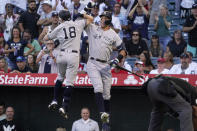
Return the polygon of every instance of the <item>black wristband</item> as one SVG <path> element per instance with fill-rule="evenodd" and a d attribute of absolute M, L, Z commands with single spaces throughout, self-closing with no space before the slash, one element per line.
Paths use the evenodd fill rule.
<path fill-rule="evenodd" d="M 84 14 L 78 13 L 78 16 L 84 18 Z"/>
<path fill-rule="evenodd" d="M 119 54 L 117 58 L 119 61 L 120 62 L 123 58 L 124 56 L 120 54 Z"/>

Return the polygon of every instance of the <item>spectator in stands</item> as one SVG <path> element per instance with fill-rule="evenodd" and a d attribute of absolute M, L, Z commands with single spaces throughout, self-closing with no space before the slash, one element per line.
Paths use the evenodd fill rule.
<path fill-rule="evenodd" d="M 18 56 L 16 59 L 17 67 L 14 69 L 13 69 L 11 73 L 32 73 L 32 71 L 26 64 L 26 59 L 22 56 Z"/>
<path fill-rule="evenodd" d="M 168 10 L 166 6 L 162 5 L 160 7 L 160 14 L 158 17 L 156 14 L 155 18 L 156 24 L 155 22 L 154 28 L 156 31 L 156 33 L 159 37 L 160 43 L 162 44 L 163 48 L 163 52 L 167 51 L 166 50 L 166 47 L 168 43 L 171 39 L 169 30 L 171 25 L 171 19 L 168 13 Z"/>
<path fill-rule="evenodd" d="M 21 32 L 19 28 L 20 27 L 14 26 L 16 27 L 13 27 L 11 34 L 11 38 L 7 43 L 5 47 L 5 48 L 4 52 L 8 54 L 9 54 L 8 59 L 8 64 L 11 69 L 17 68 L 16 67 L 16 57 L 19 56 L 26 56 L 30 54 L 34 49 L 34 48 L 31 44 L 26 41 L 24 41 L 21 37 Z M 30 48 L 30 50 L 24 54 L 24 49 L 27 45 L 28 48 Z"/>
<path fill-rule="evenodd" d="M 166 6 L 167 4 L 167 0 L 150 0 L 152 4 L 151 5 L 150 10 L 151 14 L 150 12 L 150 17 L 149 24 L 155 24 L 156 20 L 155 22 L 155 16 L 157 16 L 159 12 L 160 8 L 159 10 L 160 5 L 165 5 Z"/>
<path fill-rule="evenodd" d="M 62 10 L 67 9 L 67 7 L 69 7 L 72 1 L 70 0 L 51 0 L 52 4 L 53 10 L 58 12 Z"/>
<path fill-rule="evenodd" d="M 44 43 L 43 39 L 46 34 L 49 33 L 59 25 L 59 19 L 58 12 L 54 11 L 52 14 L 52 24 L 48 26 L 45 26 L 43 30 L 38 39 L 40 43 Z"/>
<path fill-rule="evenodd" d="M 19 22 L 19 26 L 22 32 L 24 32 L 25 29 L 28 29 L 31 33 L 31 37 L 32 39 L 37 38 L 38 38 L 39 33 L 38 30 L 39 32 L 38 28 L 37 23 L 40 17 L 41 16 L 37 14 L 36 11 L 36 1 L 34 0 L 30 0 L 29 4 L 28 5 L 28 10 L 23 13 L 20 17 Z"/>
<path fill-rule="evenodd" d="M 6 118 L 5 109 L 5 103 L 4 102 L 0 102 L 0 121 L 4 120 Z"/>
<path fill-rule="evenodd" d="M 36 63 L 35 56 L 34 56 L 31 54 L 30 53 L 27 57 L 27 65 L 32 71 L 32 73 L 38 73 L 38 65 Z"/>
<path fill-rule="evenodd" d="M 147 74 L 150 72 L 145 71 L 144 68 L 144 63 L 141 61 L 136 61 L 133 69 L 133 72 L 139 74 Z"/>
<path fill-rule="evenodd" d="M 91 12 L 91 13 L 94 18 L 94 23 L 97 25 L 99 25 L 100 21 L 99 10 L 99 4 L 95 4 L 92 9 Z"/>
<path fill-rule="evenodd" d="M 155 68 L 152 62 L 151 61 L 150 56 L 148 52 L 143 52 L 142 54 L 141 52 L 139 59 L 140 57 L 140 62 L 141 60 L 144 64 L 144 71 L 149 72 Z"/>
<path fill-rule="evenodd" d="M 37 57 L 36 62 L 37 65 L 40 62 L 38 73 L 57 73 L 57 66 L 56 59 L 57 53 L 54 49 L 54 42 L 51 40 L 50 40 L 46 42 L 46 48 L 45 48 L 42 50 L 40 52 Z"/>
<path fill-rule="evenodd" d="M 6 42 L 5 42 L 4 38 L 4 34 L 2 33 L 0 33 L 0 56 L 4 56 L 5 55 L 4 52 Z"/>
<path fill-rule="evenodd" d="M 119 18 L 113 15 L 112 16 L 112 24 L 111 28 L 117 33 L 118 33 L 122 30 L 121 27 L 121 26 Z"/>
<path fill-rule="evenodd" d="M 120 32 L 119 33 L 120 38 L 125 42 L 130 38 L 130 34 L 128 30 L 129 30 L 128 21 L 126 16 L 120 11 L 121 9 L 121 4 L 120 3 L 116 3 L 114 6 L 114 11 L 113 16 L 118 18 L 120 22 L 121 28 Z"/>
<path fill-rule="evenodd" d="M 197 74 L 197 69 L 194 67 L 190 66 L 190 62 L 189 55 L 185 53 L 184 53 L 182 54 L 181 54 L 180 58 L 181 64 L 177 64 L 172 67 L 169 72 L 169 74 Z"/>
<path fill-rule="evenodd" d="M 146 44 L 145 40 L 142 39 L 139 31 L 138 30 L 134 30 L 131 35 L 132 35 L 132 39 L 129 41 L 127 42 L 129 43 L 125 43 L 126 50 L 127 50 L 129 58 L 130 57 L 139 57 L 139 55 L 143 52 L 148 52 L 147 42 Z"/>
<path fill-rule="evenodd" d="M 73 4 L 72 2 L 71 4 L 68 8 L 68 9 L 71 14 L 71 18 L 72 20 L 76 20 L 78 16 L 78 12 L 79 14 L 85 7 L 86 6 L 82 3 L 80 3 L 80 0 L 73 0 Z"/>
<path fill-rule="evenodd" d="M 30 30 L 26 29 L 25 29 L 23 33 L 23 40 L 28 41 L 28 43 L 30 43 L 33 47 L 34 49 L 30 54 L 34 55 L 36 58 L 41 49 L 41 47 L 39 43 L 36 39 L 32 39 L 31 36 L 32 36 Z M 31 49 L 30 48 L 26 47 L 24 49 L 24 53 L 26 57 L 26 53 L 29 53 L 27 52 Z"/>
<path fill-rule="evenodd" d="M 165 52 L 164 54 L 164 58 L 166 62 L 165 63 L 165 68 L 170 70 L 174 64 L 173 60 L 173 56 L 171 52 Z"/>
<path fill-rule="evenodd" d="M 99 131 L 99 127 L 97 122 L 91 119 L 90 118 L 90 110 L 87 108 L 85 107 L 81 109 L 81 116 L 82 118 L 74 122 L 72 126 L 72 131 L 86 131 L 90 130 L 95 131 Z"/>
<path fill-rule="evenodd" d="M 169 70 L 165 68 L 165 62 L 166 62 L 164 58 L 158 58 L 157 63 L 157 69 L 152 70 L 151 72 L 150 70 L 150 74 L 168 74 Z"/>
<path fill-rule="evenodd" d="M 9 3 L 8 2 L 5 6 L 6 13 L 5 15 L 1 15 L 0 18 L 0 23 L 3 27 L 4 31 L 4 38 L 7 42 L 11 37 L 11 31 L 13 27 L 17 24 L 19 16 L 18 14 L 14 14 L 13 11 L 13 5 Z"/>
<path fill-rule="evenodd" d="M 162 55 L 162 48 L 159 42 L 159 38 L 158 35 L 152 35 L 150 47 L 150 51 L 149 54 L 150 52 L 150 57 L 161 57 Z"/>
<path fill-rule="evenodd" d="M 9 131 L 7 130 L 11 131 L 9 130 L 15 131 L 19 131 L 23 129 L 20 129 L 19 125 L 18 125 L 14 119 L 14 111 L 13 107 L 10 107 L 10 106 L 6 108 L 6 119 L 5 119 L 1 121 L 0 122 L 0 131 Z"/>
<path fill-rule="evenodd" d="M 167 45 L 166 51 L 168 52 L 170 51 L 172 53 L 173 57 L 178 57 L 184 52 L 186 52 L 187 43 L 186 42 L 183 38 L 181 30 L 176 30 L 176 32 L 175 30 L 171 41 L 169 41 L 169 43 Z"/>
<path fill-rule="evenodd" d="M 37 25 L 40 26 L 46 26 L 51 24 L 52 22 L 51 15 L 52 17 L 52 5 L 50 0 L 44 0 L 42 4 L 42 7 L 43 11 L 38 21 L 37 20 Z"/>
<path fill-rule="evenodd" d="M 193 61 L 192 62 L 193 54 L 192 53 L 188 51 L 189 52 L 185 52 L 189 55 L 189 60 L 190 66 L 195 67 L 197 68 L 197 63 Z"/>
<path fill-rule="evenodd" d="M 62 126 L 58 126 L 56 129 L 56 131 L 66 131 L 66 128 Z"/>
<path fill-rule="evenodd" d="M 180 15 L 182 19 L 184 19 L 190 16 L 191 12 L 192 5 L 195 3 L 194 0 L 182 0 L 180 5 L 180 3 L 179 2 L 180 6 L 181 14 Z"/>
<path fill-rule="evenodd" d="M 192 7 L 192 15 L 191 15 L 187 18 L 185 23 L 183 29 L 184 32 L 188 32 L 189 40 L 188 39 L 187 51 L 193 52 L 192 53 L 194 57 L 196 57 L 197 51 L 197 36 L 196 38 L 197 34 L 197 4 L 194 4 Z"/>
<path fill-rule="evenodd" d="M 8 64 L 5 58 L 4 57 L 0 57 L 0 73 L 10 73 L 11 71 L 11 70 L 8 66 Z"/>
<path fill-rule="evenodd" d="M 159 12 L 160 8 L 159 10 L 160 5 L 163 5 L 167 6 L 167 0 L 149 0 L 151 1 L 150 4 L 151 2 L 150 9 L 150 15 L 149 24 L 155 24 L 156 23 L 155 19 L 156 18 L 154 17 L 159 15 Z"/>
<path fill-rule="evenodd" d="M 110 4 L 109 0 L 102 0 L 104 1 L 99 1 L 99 15 L 100 15 L 105 11 L 110 11 L 111 9 L 110 8 Z"/>
<path fill-rule="evenodd" d="M 148 39 L 148 30 L 149 18 L 149 14 L 147 10 L 143 5 L 141 0 L 138 0 L 138 4 L 136 4 L 136 5 L 131 11 L 129 14 L 129 17 L 131 21 L 131 31 L 135 30 L 139 30 L 140 33 L 142 38 Z"/>

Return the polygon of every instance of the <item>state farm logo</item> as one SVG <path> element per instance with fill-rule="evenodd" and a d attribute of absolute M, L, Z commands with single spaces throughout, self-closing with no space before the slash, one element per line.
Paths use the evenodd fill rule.
<path fill-rule="evenodd" d="M 130 84 L 134 85 L 138 84 L 138 79 L 137 81 L 133 75 L 130 75 L 126 77 L 128 78 L 124 80 L 124 84 L 129 85 Z"/>
<path fill-rule="evenodd" d="M 84 76 L 78 76 L 80 75 L 76 76 L 75 83 L 77 85 L 92 85 L 90 78 L 89 79 L 88 75 Z M 116 85 L 118 82 L 118 78 L 116 77 L 112 77 L 112 81 L 111 81 L 113 85 Z M 65 77 L 63 84 L 66 85 L 66 79 Z M 54 80 L 54 84 L 56 81 L 57 80 Z"/>
<path fill-rule="evenodd" d="M 0 75 L 0 84 L 8 84 L 13 85 L 11 84 L 16 85 L 20 85 L 29 84 L 33 85 L 42 84 L 47 84 L 48 82 L 48 78 L 46 77 L 40 77 L 28 75 L 22 76 L 15 75 L 17 76 Z"/>

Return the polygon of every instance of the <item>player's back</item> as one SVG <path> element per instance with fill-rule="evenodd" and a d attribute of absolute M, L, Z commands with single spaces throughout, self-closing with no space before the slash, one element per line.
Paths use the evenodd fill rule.
<path fill-rule="evenodd" d="M 79 20 L 77 21 L 66 21 L 58 26 L 59 30 L 55 33 L 58 33 L 56 34 L 60 42 L 60 49 L 68 49 L 75 50 L 79 51 L 80 47 L 80 41 L 82 32 L 85 26 L 85 20 Z"/>

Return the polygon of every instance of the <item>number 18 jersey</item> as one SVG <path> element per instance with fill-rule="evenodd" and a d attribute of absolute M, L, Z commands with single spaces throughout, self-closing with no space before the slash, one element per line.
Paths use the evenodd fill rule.
<path fill-rule="evenodd" d="M 80 47 L 80 43 L 81 35 L 83 30 L 86 25 L 86 20 L 82 19 L 84 20 L 71 21 L 73 20 L 69 21 L 64 21 L 66 22 L 62 23 L 55 28 L 52 32 L 48 34 L 49 39 L 58 39 L 60 42 L 60 49 L 76 50 L 79 51 Z"/>

